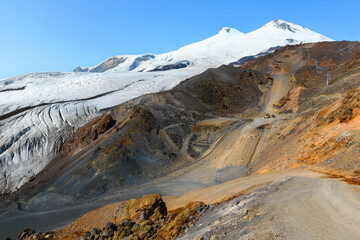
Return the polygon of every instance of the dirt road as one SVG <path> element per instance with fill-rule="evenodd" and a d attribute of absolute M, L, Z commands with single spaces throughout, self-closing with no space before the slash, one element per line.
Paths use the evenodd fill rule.
<path fill-rule="evenodd" d="M 188 233 L 179 239 L 194 239 L 204 236 L 210 237 L 214 235 L 223 239 L 345 239 L 360 239 L 360 187 L 350 185 L 335 179 L 322 178 L 311 176 L 289 176 L 281 176 L 276 180 L 256 190 L 217 206 L 213 210 L 206 213 Z"/>

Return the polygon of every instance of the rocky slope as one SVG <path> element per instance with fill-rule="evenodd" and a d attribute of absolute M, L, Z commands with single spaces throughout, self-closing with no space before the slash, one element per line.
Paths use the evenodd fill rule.
<path fill-rule="evenodd" d="M 272 61 L 272 67 L 290 81 L 291 89 L 278 103 L 272 104 L 275 111 L 288 117 L 286 127 L 280 121 L 273 124 L 272 129 L 264 138 L 262 154 L 267 154 L 267 159 L 257 166 L 255 171 L 262 172 L 281 167 L 295 167 L 302 165 L 342 171 L 357 172 L 359 155 L 357 139 L 358 129 L 358 117 L 359 61 L 359 42 L 335 42 L 284 48 L 276 54 L 276 61 Z M 243 68 L 250 68 L 259 70 L 269 68 L 267 64 L 253 61 Z M 296 58 L 301 59 L 295 64 L 288 64 Z M 265 63 L 267 57 L 263 57 Z"/>
<path fill-rule="evenodd" d="M 20 191 L 25 193 L 48 189 L 32 200 L 27 200 L 21 208 L 38 209 L 51 208 L 58 204 L 65 205 L 81 199 L 98 196 L 105 196 L 108 192 L 124 188 L 129 185 L 138 184 L 165 175 L 194 162 L 200 159 L 212 145 L 220 139 L 222 135 L 237 128 L 245 123 L 245 119 L 230 119 L 222 125 L 223 119 L 217 123 L 207 122 L 202 120 L 224 116 L 229 117 L 235 117 L 245 113 L 249 116 L 257 113 L 264 107 L 261 101 L 262 91 L 267 91 L 272 82 L 259 72 L 244 70 L 228 66 L 223 66 L 217 69 L 210 69 L 202 74 L 191 78 L 169 91 L 144 96 L 128 102 L 110 111 L 98 119 L 91 122 L 79 130 L 61 146 L 59 155 L 33 180 L 25 185 Z M 55 181 L 50 183 L 49 178 Z M 20 195 L 16 193 L 9 196 Z M 14 201 L 10 197 L 9 202 Z"/>
<path fill-rule="evenodd" d="M 55 209 L 51 214 L 62 216 L 60 212 L 72 211 L 72 218 L 78 217 L 87 209 L 152 193 L 159 193 L 163 195 L 181 195 L 194 189 L 210 187 L 201 194 L 211 191 L 212 196 L 218 193 L 211 186 L 241 177 L 254 181 L 259 174 L 274 174 L 281 169 L 306 168 L 355 183 L 359 180 L 359 130 L 360 44 L 356 42 L 328 42 L 284 47 L 267 56 L 261 56 L 238 68 L 227 66 L 208 70 L 183 82 L 171 90 L 144 96 L 125 103 L 109 111 L 77 132 L 63 144 L 59 154 L 46 169 L 16 193 L 4 196 L 3 205 L 17 201 L 20 211 L 11 210 L 13 215 L 0 224 L 7 226 L 15 221 L 21 221 L 23 212 L 34 212 Z M 285 195 L 327 186 L 336 188 L 340 185 L 318 180 L 306 181 L 296 177 L 294 185 L 291 179 L 285 183 L 289 192 L 280 192 Z M 259 219 L 253 224 L 266 224 L 272 234 L 285 237 L 292 233 L 285 216 L 278 222 L 285 230 L 281 233 L 271 230 L 277 226 L 268 226 L 269 218 L 256 218 L 257 211 L 251 219 Z M 348 210 L 358 206 L 358 194 L 348 189 L 337 200 L 341 206 L 351 196 Z M 39 230 L 50 230 L 50 224 L 42 223 L 49 212 L 39 212 Z M 275 195 L 279 188 L 275 187 L 274 194 L 264 195 L 261 189 L 254 200 L 261 202 Z M 275 180 L 270 178 L 246 190 L 252 192 Z M 325 189 L 320 199 L 332 199 L 334 194 Z M 264 205 L 259 213 L 265 214 L 274 210 L 271 205 Z M 291 226 L 300 234 L 295 224 L 303 219 L 298 215 Z M 347 218 L 354 222 L 359 220 L 349 211 Z M 10 216 L 10 206 L 4 209 L 3 217 Z M 340 216 L 333 213 L 334 221 L 331 226 L 335 226 Z M 274 114 L 275 118 L 262 118 L 266 113 Z M 309 232 L 310 236 L 321 237 L 319 232 Z M 237 189 L 232 195 L 243 194 L 243 190 Z M 285 203 L 274 197 L 273 202 L 280 202 L 279 208 Z M 239 208 L 239 213 L 233 216 L 241 216 L 243 209 Z M 215 217 L 222 219 L 226 211 Z M 236 236 L 247 236 L 248 232 L 243 232 Z M 192 237 L 201 237 L 188 230 Z M 241 221 L 233 226 L 243 226 Z M 245 229 L 251 229 L 250 225 L 244 225 Z M 306 196 L 313 197 L 315 191 Z M 197 225 L 201 229 L 205 229 L 204 225 Z M 324 208 L 321 216 L 326 216 Z M 289 217 L 293 214 L 289 209 Z"/>

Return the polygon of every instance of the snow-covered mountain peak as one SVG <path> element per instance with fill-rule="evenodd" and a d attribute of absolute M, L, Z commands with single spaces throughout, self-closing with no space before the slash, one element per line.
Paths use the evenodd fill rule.
<path fill-rule="evenodd" d="M 265 25 L 264 24 L 264 28 L 274 27 L 280 29 L 294 33 L 295 33 L 301 29 L 307 29 L 299 25 L 282 20 L 278 19 L 279 20 L 274 20 L 270 22 Z"/>
<path fill-rule="evenodd" d="M 245 34 L 241 32 L 236 29 L 228 27 L 224 27 L 217 33 L 218 35 L 225 34 L 235 34 L 242 35 Z"/>
<path fill-rule="evenodd" d="M 183 47 L 177 50 L 168 53 L 158 54 L 151 54 L 120 56 L 113 57 L 108 59 L 94 67 L 83 68 L 79 67 L 74 70 L 76 72 L 103 72 L 107 71 L 118 72 L 141 72 L 171 70 L 180 68 L 199 67 L 214 67 L 236 61 L 245 56 L 255 55 L 262 52 L 267 52 L 270 48 L 292 44 L 325 41 L 332 41 L 332 39 L 326 37 L 302 26 L 282 20 L 273 20 L 257 30 L 244 34 L 236 29 L 229 27 L 224 27 L 215 35 L 203 40 Z"/>

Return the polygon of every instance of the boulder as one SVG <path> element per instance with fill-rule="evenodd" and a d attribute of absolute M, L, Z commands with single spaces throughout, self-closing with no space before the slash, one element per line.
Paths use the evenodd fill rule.
<path fill-rule="evenodd" d="M 166 206 L 164 202 L 159 194 L 151 194 L 143 197 L 143 198 L 136 200 L 131 200 L 123 202 L 115 211 L 113 216 L 114 222 L 118 224 L 122 221 L 128 219 L 137 222 L 141 222 L 150 219 L 155 220 L 160 219 L 167 215 L 167 210 Z"/>

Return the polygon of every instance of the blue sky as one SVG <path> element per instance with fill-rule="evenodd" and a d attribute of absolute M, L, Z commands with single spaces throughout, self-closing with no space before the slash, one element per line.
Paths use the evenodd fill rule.
<path fill-rule="evenodd" d="M 140 0 L 136 1 L 124 0 L 103 0 L 99 1 L 65 0 L 0 0 L 0 79 L 25 73 L 41 71 L 71 71 L 78 66 L 94 66 L 110 56 L 124 54 L 161 53 L 175 50 L 185 45 L 202 40 L 215 34 L 224 26 L 235 28 L 244 33 L 254 30 L 275 19 L 280 19 L 299 24 L 336 40 L 360 40 L 360 5 L 359 1 L 313 1 L 252 1 L 230 0 L 215 1 L 191 0 L 174 1 L 168 0 Z"/>

